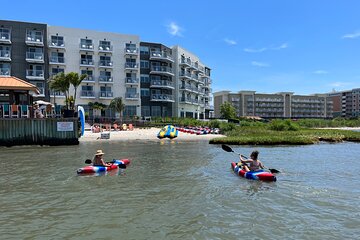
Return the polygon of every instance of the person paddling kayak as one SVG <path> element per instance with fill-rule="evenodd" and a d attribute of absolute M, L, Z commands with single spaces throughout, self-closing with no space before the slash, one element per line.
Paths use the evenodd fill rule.
<path fill-rule="evenodd" d="M 94 158 L 92 162 L 93 166 L 103 166 L 108 167 L 112 165 L 111 163 L 106 163 L 102 157 L 105 153 L 101 150 L 97 150 L 96 155 L 95 153 Z"/>
<path fill-rule="evenodd" d="M 247 172 L 252 171 L 257 171 L 265 168 L 261 161 L 259 160 L 258 159 L 259 152 L 257 151 L 253 151 L 250 156 L 250 159 L 246 160 L 248 159 L 243 158 L 243 156 L 241 155 L 239 155 L 240 161 L 238 164 L 238 166 L 243 165 L 243 169 Z M 247 166 L 246 163 L 249 163 L 250 165 L 250 167 Z"/>

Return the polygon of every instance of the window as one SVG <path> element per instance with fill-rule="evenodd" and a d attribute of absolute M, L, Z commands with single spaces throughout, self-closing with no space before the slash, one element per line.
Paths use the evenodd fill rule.
<path fill-rule="evenodd" d="M 133 117 L 131 116 L 136 116 L 136 106 L 125 106 L 124 112 L 124 116 Z"/>
<path fill-rule="evenodd" d="M 111 47 L 111 42 L 109 41 L 105 41 L 106 40 L 102 41 L 99 41 L 99 50 L 104 50 L 108 51 L 112 50 Z"/>
<path fill-rule="evenodd" d="M 51 71 L 51 75 L 55 75 L 61 72 L 64 73 L 64 69 L 60 68 L 52 68 Z"/>
<path fill-rule="evenodd" d="M 149 61 L 143 60 L 141 60 L 140 63 L 140 68 L 147 68 L 148 70 L 149 66 Z"/>
<path fill-rule="evenodd" d="M 93 91 L 93 86 L 89 85 L 83 85 L 82 87 L 82 91 Z"/>
<path fill-rule="evenodd" d="M 26 41 L 37 42 L 42 43 L 43 41 L 43 35 L 42 31 L 36 30 L 29 30 L 28 28 L 26 35 Z"/>
<path fill-rule="evenodd" d="M 11 52 L 11 46 L 4 46 L 0 45 L 0 57 L 3 58 L 10 58 Z"/>
<path fill-rule="evenodd" d="M 64 53 L 62 52 L 51 52 L 50 61 L 51 62 L 60 63 L 64 63 Z"/>
<path fill-rule="evenodd" d="M 149 47 L 145 46 L 140 46 L 140 54 L 143 55 L 149 55 Z"/>
<path fill-rule="evenodd" d="M 10 29 L 8 28 L 0 28 L 0 40 L 10 40 Z"/>
<path fill-rule="evenodd" d="M 34 85 L 38 88 L 40 92 L 39 95 L 44 95 L 44 93 L 45 83 L 43 82 L 38 82 L 32 81 L 34 82 L 29 82 Z"/>
<path fill-rule="evenodd" d="M 150 90 L 147 88 L 141 88 L 140 92 L 141 90 L 141 97 L 146 97 L 150 96 Z"/>
<path fill-rule="evenodd" d="M 64 47 L 64 37 L 62 36 L 51 36 L 51 39 L 50 46 L 53 46 Z"/>
<path fill-rule="evenodd" d="M 0 63 L 0 76 L 10 76 L 10 64 L 8 63 Z"/>
<path fill-rule="evenodd" d="M 90 39 L 81 39 L 80 46 L 81 48 L 88 49 L 93 49 L 93 47 L 92 40 Z"/>
<path fill-rule="evenodd" d="M 142 106 L 141 109 L 141 116 L 151 116 L 150 113 L 150 106 Z"/>
<path fill-rule="evenodd" d="M 154 117 L 161 117 L 161 107 L 159 106 L 152 106 L 151 109 L 151 116 Z"/>
<path fill-rule="evenodd" d="M 86 69 L 82 69 L 81 71 L 81 75 L 86 74 L 87 76 L 88 77 L 83 80 L 85 80 L 92 81 L 93 79 L 93 71 L 91 70 Z"/>
<path fill-rule="evenodd" d="M 141 74 L 140 77 L 141 83 L 149 83 L 150 81 L 149 75 L 145 74 Z"/>

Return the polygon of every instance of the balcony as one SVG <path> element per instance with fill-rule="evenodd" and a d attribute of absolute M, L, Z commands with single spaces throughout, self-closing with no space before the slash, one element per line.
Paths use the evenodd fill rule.
<path fill-rule="evenodd" d="M 164 61 L 167 62 L 173 63 L 174 61 L 172 55 L 166 52 L 162 51 L 151 51 L 150 54 L 150 60 Z"/>
<path fill-rule="evenodd" d="M 113 68 L 113 62 L 109 60 L 100 60 L 99 63 L 99 67 L 104 68 Z"/>
<path fill-rule="evenodd" d="M 93 91 L 84 91 L 84 90 L 80 92 L 80 97 L 83 98 L 95 98 L 95 92 Z"/>
<path fill-rule="evenodd" d="M 25 40 L 25 42 L 27 45 L 34 46 L 44 46 L 43 40 L 43 36 L 30 36 L 28 35 Z"/>
<path fill-rule="evenodd" d="M 94 47 L 92 43 L 86 43 L 88 44 L 82 43 L 80 43 L 80 51 L 94 51 Z"/>
<path fill-rule="evenodd" d="M 191 104 L 192 104 L 192 101 L 193 99 L 186 97 L 180 97 L 179 100 L 180 103 Z"/>
<path fill-rule="evenodd" d="M 174 97 L 173 95 L 165 94 L 151 94 L 151 98 L 150 101 L 157 102 L 176 102 L 174 101 Z"/>
<path fill-rule="evenodd" d="M 126 91 L 125 95 L 125 99 L 129 100 L 133 100 L 137 101 L 135 100 L 140 100 L 139 93 L 127 93 Z"/>
<path fill-rule="evenodd" d="M 88 75 L 87 73 L 87 77 L 81 82 L 84 83 L 95 83 L 95 79 L 93 75 Z"/>
<path fill-rule="evenodd" d="M 191 73 L 187 72 L 180 72 L 179 76 L 181 76 L 179 77 L 186 80 L 190 80 L 191 78 Z"/>
<path fill-rule="evenodd" d="M 113 98 L 113 92 L 109 91 L 100 91 L 99 94 L 99 98 L 103 98 L 101 99 L 108 98 Z"/>
<path fill-rule="evenodd" d="M 192 92 L 196 93 L 201 91 L 202 90 L 198 88 L 189 84 L 184 84 L 186 85 L 179 85 L 179 89 L 185 91 Z"/>
<path fill-rule="evenodd" d="M 65 49 L 65 44 L 63 40 L 51 40 L 51 42 L 49 42 L 49 46 L 48 46 L 49 48 L 60 49 Z"/>
<path fill-rule="evenodd" d="M 132 62 L 126 62 L 124 68 L 125 66 L 125 70 L 138 70 L 138 63 Z"/>
<path fill-rule="evenodd" d="M 139 78 L 132 77 L 129 77 L 125 78 L 125 84 L 128 85 L 138 85 L 139 83 Z"/>
<path fill-rule="evenodd" d="M 191 67 L 192 65 L 191 60 L 189 59 L 181 59 L 180 63 L 179 64 L 180 66 L 185 67 Z"/>
<path fill-rule="evenodd" d="M 98 50 L 99 52 L 110 53 L 113 51 L 113 46 L 111 45 L 101 44 L 100 46 L 99 44 Z"/>
<path fill-rule="evenodd" d="M 11 44 L 11 37 L 10 33 L 6 33 L 2 32 L 1 34 L 0 32 L 0 43 Z"/>
<path fill-rule="evenodd" d="M 27 62 L 38 63 L 44 63 L 44 54 L 41 52 L 26 52 L 26 60 Z"/>
<path fill-rule="evenodd" d="M 42 80 L 46 79 L 44 77 L 44 70 L 33 70 L 27 69 L 26 72 L 26 78 L 29 79 L 38 80 Z"/>
<path fill-rule="evenodd" d="M 0 50 L 0 60 L 3 61 L 11 61 L 11 51 L 9 50 Z"/>
<path fill-rule="evenodd" d="M 80 66 L 87 67 L 94 67 L 94 63 L 93 60 L 89 59 L 81 59 L 80 62 Z"/>
<path fill-rule="evenodd" d="M 99 76 L 98 81 L 99 79 L 99 83 L 105 83 L 105 84 L 109 83 L 113 83 L 113 79 L 112 76 Z"/>
<path fill-rule="evenodd" d="M 173 87 L 173 83 L 172 81 L 164 80 L 151 80 L 150 87 L 151 88 L 156 88 L 171 89 L 175 89 L 174 85 Z"/>
<path fill-rule="evenodd" d="M 66 58 L 57 56 L 54 56 L 50 57 L 50 59 L 49 64 L 56 65 L 65 65 L 65 59 Z"/>
<path fill-rule="evenodd" d="M 151 66 L 150 70 L 150 74 L 159 74 L 169 76 L 174 76 L 174 74 L 172 70 L 172 68 L 165 66 Z"/>
<path fill-rule="evenodd" d="M 10 68 L 0 68 L 0 76 L 10 76 Z"/>
<path fill-rule="evenodd" d="M 137 56 L 138 54 L 138 48 L 126 47 L 124 50 L 124 55 L 127 56 Z"/>

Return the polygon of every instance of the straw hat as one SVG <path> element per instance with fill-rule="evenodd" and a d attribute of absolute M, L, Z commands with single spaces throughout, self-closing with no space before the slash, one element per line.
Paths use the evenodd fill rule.
<path fill-rule="evenodd" d="M 97 151 L 95 155 L 97 156 L 106 154 L 101 150 L 97 150 Z"/>

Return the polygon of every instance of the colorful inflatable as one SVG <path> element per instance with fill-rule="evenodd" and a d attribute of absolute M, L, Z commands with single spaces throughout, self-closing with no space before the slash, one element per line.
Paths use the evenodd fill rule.
<path fill-rule="evenodd" d="M 178 135 L 178 131 L 175 127 L 171 125 L 169 125 L 165 126 L 163 129 L 162 128 L 159 132 L 157 136 L 159 139 L 166 138 L 166 137 L 172 139 L 177 137 Z"/>
<path fill-rule="evenodd" d="M 131 163 L 130 162 L 128 159 L 122 159 L 120 160 L 114 160 L 112 165 L 108 167 L 100 166 L 86 166 L 78 169 L 77 172 L 79 174 L 89 174 L 100 173 L 109 171 L 120 168 L 125 168 L 120 166 L 120 165 L 125 166 Z"/>
<path fill-rule="evenodd" d="M 276 176 L 271 173 L 264 170 L 261 170 L 253 172 L 254 171 L 247 172 L 240 167 L 234 162 L 232 162 L 231 165 L 232 170 L 238 175 L 245 178 L 249 179 L 265 181 L 276 181 Z"/>

